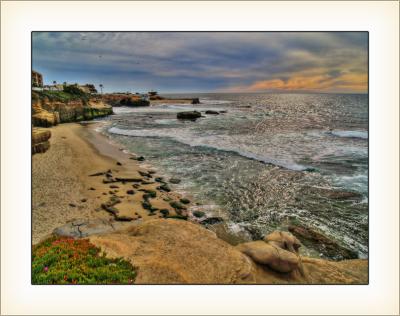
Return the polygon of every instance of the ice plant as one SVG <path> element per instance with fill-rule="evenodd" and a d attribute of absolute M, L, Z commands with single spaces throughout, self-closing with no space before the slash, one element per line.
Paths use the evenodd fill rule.
<path fill-rule="evenodd" d="M 59 238 L 53 237 L 42 242 L 34 247 L 32 253 L 32 284 L 133 284 L 136 276 L 136 270 L 130 263 L 120 258 L 114 259 L 106 258 L 105 254 L 100 252 L 100 249 L 96 247 L 86 239 Z"/>

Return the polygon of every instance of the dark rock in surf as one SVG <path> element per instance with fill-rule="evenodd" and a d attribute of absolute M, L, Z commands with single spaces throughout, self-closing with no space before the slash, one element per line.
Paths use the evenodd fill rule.
<path fill-rule="evenodd" d="M 164 184 L 160 186 L 156 188 L 161 191 L 169 192 L 171 191 L 170 187 L 166 184 Z"/>
<path fill-rule="evenodd" d="M 182 181 L 180 179 L 176 178 L 171 178 L 169 181 L 170 183 L 174 184 L 178 184 Z"/>
<path fill-rule="evenodd" d="M 186 198 L 182 198 L 181 197 L 180 202 L 184 204 L 189 204 L 190 202 L 190 200 Z"/>
<path fill-rule="evenodd" d="M 205 213 L 201 211 L 194 211 L 193 214 L 195 217 L 200 218 L 206 215 L 205 214 Z"/>
<path fill-rule="evenodd" d="M 197 111 L 188 111 L 186 112 L 181 112 L 177 113 L 177 117 L 178 119 L 189 120 L 195 120 L 200 117 L 201 117 L 201 113 Z"/>
<path fill-rule="evenodd" d="M 212 225 L 220 223 L 224 221 L 223 218 L 219 217 L 210 217 L 205 219 L 200 222 L 203 225 Z"/>
<path fill-rule="evenodd" d="M 213 115 L 218 115 L 221 114 L 217 111 L 212 110 L 208 110 L 204 113 L 206 114 Z"/>

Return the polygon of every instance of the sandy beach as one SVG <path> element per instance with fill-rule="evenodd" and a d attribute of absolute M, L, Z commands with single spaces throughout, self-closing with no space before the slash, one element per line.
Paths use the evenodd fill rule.
<path fill-rule="evenodd" d="M 51 128 L 50 148 L 46 153 L 34 155 L 32 159 L 32 243 L 35 244 L 52 233 L 54 229 L 63 225 L 67 222 L 76 219 L 85 219 L 102 218 L 108 220 L 113 220 L 113 216 L 104 209 L 104 204 L 110 203 L 110 199 L 119 199 L 117 206 L 118 216 L 124 220 L 123 224 L 129 225 L 137 223 L 153 218 L 164 217 L 159 211 L 151 212 L 143 208 L 144 195 L 149 192 L 155 192 L 156 196 L 151 198 L 151 207 L 160 210 L 168 210 L 170 215 L 176 215 L 175 209 L 171 207 L 170 202 L 179 200 L 180 196 L 176 193 L 157 190 L 161 183 L 154 181 L 157 175 L 155 170 L 145 170 L 139 161 L 131 159 L 131 155 L 125 153 L 116 146 L 110 144 L 106 138 L 93 130 L 93 124 L 83 125 L 76 123 L 69 123 L 56 126 Z M 107 171 L 115 178 L 133 179 L 135 182 L 127 181 L 107 182 L 104 175 Z M 97 173 L 102 175 L 92 176 Z"/>

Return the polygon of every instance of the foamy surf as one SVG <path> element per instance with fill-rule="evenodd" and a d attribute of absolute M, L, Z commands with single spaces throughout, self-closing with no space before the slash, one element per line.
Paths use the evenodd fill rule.
<path fill-rule="evenodd" d="M 331 131 L 330 133 L 335 136 L 349 138 L 355 138 L 368 139 L 368 132 L 366 131 L 357 131 L 333 130 L 335 131 Z"/>

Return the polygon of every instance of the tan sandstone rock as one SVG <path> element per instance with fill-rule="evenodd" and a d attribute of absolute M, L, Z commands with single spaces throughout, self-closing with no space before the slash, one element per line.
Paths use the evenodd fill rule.
<path fill-rule="evenodd" d="M 275 246 L 269 244 L 262 241 L 256 241 L 252 242 L 244 243 L 238 245 L 237 249 L 247 255 L 256 263 L 269 266 L 272 269 L 278 272 L 287 273 L 291 272 L 299 267 L 300 258 L 297 255 L 285 250 Z"/>
<path fill-rule="evenodd" d="M 32 154 L 40 153 L 44 153 L 45 152 L 49 149 L 50 145 L 49 141 L 48 141 L 51 136 L 51 132 L 49 130 L 41 128 L 32 128 Z"/>
<path fill-rule="evenodd" d="M 215 234 L 201 226 L 186 221 L 171 219 L 158 219 L 148 221 L 122 232 L 90 237 L 90 241 L 103 250 L 111 257 L 123 257 L 129 260 L 134 266 L 138 267 L 138 275 L 135 283 L 144 284 L 224 284 L 253 283 L 254 279 L 252 262 L 243 254 L 227 243 L 217 238 Z"/>
<path fill-rule="evenodd" d="M 295 254 L 260 240 L 255 242 L 241 244 L 235 247 L 216 237 L 214 233 L 199 225 L 180 220 L 168 219 L 154 219 L 134 226 L 129 229 L 97 236 L 90 236 L 90 241 L 107 253 L 111 257 L 124 257 L 138 268 L 138 275 L 135 283 L 144 284 L 254 284 L 368 284 L 368 260 L 351 260 L 336 262 L 320 259 L 300 257 Z M 293 269 L 299 264 L 301 269 Z"/>
<path fill-rule="evenodd" d="M 299 240 L 289 232 L 277 231 L 272 232 L 274 233 L 269 234 L 264 237 L 264 241 L 272 245 L 276 246 L 280 248 L 294 253 L 298 253 L 298 249 L 302 246 Z"/>

